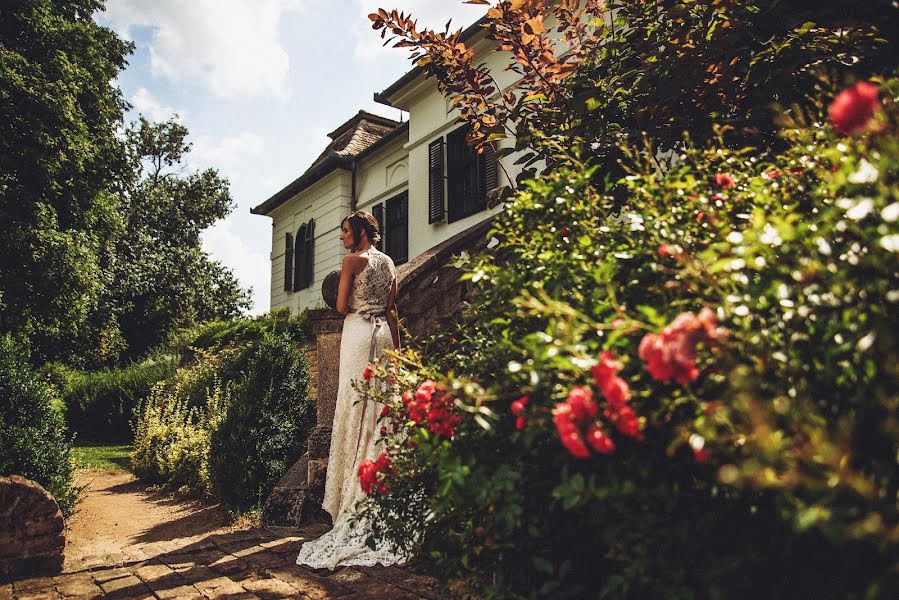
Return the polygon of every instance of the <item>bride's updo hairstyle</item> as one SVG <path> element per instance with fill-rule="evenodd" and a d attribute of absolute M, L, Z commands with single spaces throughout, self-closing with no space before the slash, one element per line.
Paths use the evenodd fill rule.
<path fill-rule="evenodd" d="M 365 211 L 356 211 L 345 218 L 343 222 L 347 222 L 352 233 L 353 237 L 353 246 L 352 251 L 358 251 L 361 240 L 361 235 L 364 230 L 367 235 L 368 239 L 373 245 L 378 243 L 380 239 L 379 228 L 377 221 L 373 215 Z"/>

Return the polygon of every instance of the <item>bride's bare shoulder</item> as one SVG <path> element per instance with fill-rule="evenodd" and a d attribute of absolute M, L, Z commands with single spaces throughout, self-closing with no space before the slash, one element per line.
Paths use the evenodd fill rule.
<path fill-rule="evenodd" d="M 344 256 L 342 263 L 342 269 L 348 269 L 354 275 L 358 275 L 367 265 L 369 260 L 367 256 L 364 256 L 359 253 L 351 253 Z"/>

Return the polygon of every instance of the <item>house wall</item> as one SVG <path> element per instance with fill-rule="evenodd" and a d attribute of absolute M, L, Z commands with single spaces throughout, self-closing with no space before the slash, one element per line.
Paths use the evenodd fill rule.
<path fill-rule="evenodd" d="M 428 147 L 431 142 L 462 126 L 457 120 L 460 111 L 451 108 L 450 104 L 439 91 L 435 79 L 424 79 L 410 85 L 394 102 L 409 112 L 409 139 L 405 147 L 408 153 L 409 171 L 412 175 L 409 184 L 409 219 L 410 223 L 409 256 L 413 257 L 483 221 L 501 210 L 501 206 L 488 209 L 452 223 L 442 223 L 428 224 Z M 506 87 L 515 82 L 518 76 L 504 69 L 508 55 L 490 51 L 493 43 L 482 38 L 471 43 L 476 52 L 483 54 L 483 61 L 501 86 Z M 520 154 L 514 154 L 501 159 L 502 167 L 499 171 L 499 185 L 509 185 L 523 169 L 513 164 Z M 514 140 L 505 140 L 497 145 L 502 148 L 514 145 Z"/>
<path fill-rule="evenodd" d="M 364 210 L 371 212 L 373 206 L 400 193 L 408 188 L 409 184 L 410 174 L 408 163 L 408 153 L 404 147 L 407 140 L 407 136 L 401 136 L 359 162 L 357 169 L 357 210 Z"/>
<path fill-rule="evenodd" d="M 409 193 L 409 256 L 410 260 L 454 236 L 478 224 L 500 211 L 501 207 L 486 210 L 452 223 L 428 223 L 428 144 L 461 126 L 455 119 L 459 116 L 438 90 L 435 80 L 420 78 L 402 90 L 391 102 L 409 112 L 408 136 L 402 136 L 380 148 L 359 162 L 356 178 L 356 209 L 371 211 L 373 206 L 407 189 Z M 271 309 L 287 306 L 293 311 L 323 306 L 321 283 L 331 271 L 339 269 L 344 251 L 338 240 L 340 222 L 351 210 L 352 176 L 349 171 L 336 171 L 272 211 L 273 231 Z M 297 292 L 283 292 L 284 250 L 284 233 L 294 233 L 311 217 L 316 219 L 315 262 L 314 280 L 310 288 Z M 470 43 L 483 58 L 500 85 L 504 87 L 513 84 L 519 76 L 503 69 L 509 56 L 492 51 L 492 43 L 481 35 Z M 499 175 L 499 185 L 506 185 L 520 173 L 521 167 L 513 164 L 520 154 L 513 154 L 503 159 Z M 511 146 L 515 140 L 505 140 L 499 147 Z"/>
<path fill-rule="evenodd" d="M 352 181 L 350 171 L 336 170 L 275 209 L 270 214 L 273 220 L 271 264 L 272 271 L 271 284 L 271 310 L 286 307 L 294 314 L 306 308 L 324 306 L 321 294 L 321 286 L 324 279 L 330 272 L 340 268 L 344 252 L 339 240 L 339 231 L 342 220 L 350 211 Z M 295 237 L 300 226 L 308 222 L 310 218 L 315 220 L 314 261 L 314 272 L 312 284 L 306 289 L 294 292 L 284 292 L 285 234 L 290 233 Z"/>

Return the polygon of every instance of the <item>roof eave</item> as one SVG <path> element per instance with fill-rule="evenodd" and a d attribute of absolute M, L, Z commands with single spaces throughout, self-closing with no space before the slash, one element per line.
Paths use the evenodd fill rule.
<path fill-rule="evenodd" d="M 286 202 L 291 198 L 316 183 L 335 170 L 351 170 L 352 158 L 335 156 L 324 161 L 314 169 L 309 170 L 259 205 L 250 209 L 251 214 L 267 216 L 274 210 Z"/>

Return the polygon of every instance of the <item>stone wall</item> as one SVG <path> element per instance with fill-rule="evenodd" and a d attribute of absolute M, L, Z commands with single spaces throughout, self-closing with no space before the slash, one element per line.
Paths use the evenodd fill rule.
<path fill-rule="evenodd" d="M 55 500 L 42 486 L 21 476 L 13 475 L 8 477 L 0 477 L 0 583 L 28 576 L 43 576 L 59 574 L 62 570 L 65 539 L 63 533 L 64 519 Z"/>
<path fill-rule="evenodd" d="M 413 338 L 421 338 L 432 334 L 451 323 L 472 291 L 472 283 L 459 281 L 462 271 L 448 263 L 465 250 L 470 256 L 484 251 L 488 242 L 486 235 L 492 224 L 492 218 L 445 241 L 398 268 L 398 290 L 396 302 L 399 315 L 403 326 Z"/>

